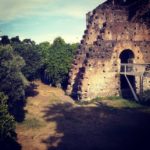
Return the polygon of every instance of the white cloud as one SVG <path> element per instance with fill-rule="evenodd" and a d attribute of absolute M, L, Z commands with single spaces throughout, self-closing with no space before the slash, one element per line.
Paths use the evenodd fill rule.
<path fill-rule="evenodd" d="M 74 1 L 72 0 L 65 0 L 65 2 L 63 4 L 60 2 L 64 1 L 62 0 L 55 0 L 55 2 L 53 6 L 49 6 L 48 4 L 47 9 L 47 10 L 43 12 L 40 12 L 41 14 L 44 13 L 45 15 L 52 16 L 67 16 L 81 18 L 85 17 L 85 14 L 93 9 L 105 1 L 107 0 L 93 0 L 95 1 L 87 0 L 81 0 L 83 1 L 79 0 Z M 57 5 L 59 4 L 61 3 L 61 4 L 61 5 Z"/>
<path fill-rule="evenodd" d="M 52 40 L 58 36 L 62 36 L 65 40 L 67 42 L 79 42 L 82 36 L 84 28 L 85 22 L 85 16 L 88 11 L 90 11 L 96 7 L 101 3 L 105 1 L 106 0 L 49 0 L 0 0 L 0 29 L 6 34 L 10 36 L 14 36 L 19 35 L 21 39 L 26 38 L 30 38 L 34 40 L 39 43 L 39 42 L 43 41 Z M 17 18 L 22 18 L 20 19 Z"/>
<path fill-rule="evenodd" d="M 31 12 L 41 7 L 44 7 L 46 3 L 51 2 L 49 1 L 54 1 L 52 0 L 0 0 L 0 12 L 1 10 L 0 16 L 0 20 L 2 21 L 7 20 L 11 20 L 15 18 L 27 15 L 33 13 Z"/>
<path fill-rule="evenodd" d="M 67 6 L 64 8 L 65 7 L 60 8 L 57 10 L 58 9 L 52 10 L 51 10 L 48 12 L 46 12 L 50 14 L 48 15 L 60 16 L 58 15 L 64 16 L 68 16 L 72 17 L 83 18 L 87 12 L 87 8 L 85 8 L 82 6 L 77 6 L 79 7 L 75 6 Z"/>
<path fill-rule="evenodd" d="M 88 0 L 84 0 L 80 1 L 80 0 L 75 1 L 71 0 L 0 0 L 0 11 L 1 9 L 0 17 L 0 21 L 7 21 L 15 19 L 19 17 L 30 16 L 30 15 L 43 16 L 58 16 L 63 15 L 67 16 L 83 18 L 87 12 L 91 10 L 91 6 L 96 7 L 97 5 L 98 4 L 103 2 L 106 0 L 93 0 L 95 1 Z"/>
<path fill-rule="evenodd" d="M 55 35 L 48 34 L 50 35 L 42 35 L 44 36 L 40 35 L 39 37 L 35 37 L 34 40 L 38 43 L 42 42 L 43 41 L 49 41 L 51 44 L 55 38 L 60 36 L 59 34 L 53 34 Z M 72 35 L 65 34 L 61 35 L 61 36 L 65 41 L 65 42 L 69 43 L 73 43 L 80 42 L 81 37 L 79 37 Z"/>

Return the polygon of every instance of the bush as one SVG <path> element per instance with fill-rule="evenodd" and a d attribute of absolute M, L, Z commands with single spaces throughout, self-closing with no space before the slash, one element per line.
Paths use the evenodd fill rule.
<path fill-rule="evenodd" d="M 13 136 L 15 132 L 14 133 L 15 127 L 15 123 L 14 119 L 8 112 L 7 97 L 8 96 L 6 96 L 2 93 L 0 93 L 0 141 L 2 141 L 8 138 L 14 138 L 14 136 Z"/>
<path fill-rule="evenodd" d="M 21 71 L 22 71 L 25 76 L 28 80 L 33 80 L 39 78 L 40 74 L 39 71 L 42 65 L 42 57 L 37 45 L 35 45 L 35 43 L 31 41 L 31 42 L 26 43 L 28 42 L 13 43 L 12 45 L 14 49 L 14 51 L 18 53 L 24 60 L 25 61 L 25 65 L 23 66 Z"/>
<path fill-rule="evenodd" d="M 8 96 L 8 100 L 9 112 L 15 116 L 15 119 L 18 120 L 22 120 L 22 118 L 17 118 L 16 116 L 21 113 L 20 111 L 18 112 L 17 110 L 20 110 L 21 106 L 20 103 L 22 103 L 23 105 L 25 98 L 25 91 L 26 83 L 25 78 L 21 71 L 22 68 L 25 64 L 24 60 L 18 55 L 14 52 L 11 46 L 7 45 L 8 46 L 0 46 L 0 91 L 4 93 L 4 94 Z M 19 106 L 18 104 L 19 102 Z"/>
<path fill-rule="evenodd" d="M 47 45 L 45 42 L 45 46 L 44 45 L 42 48 L 41 45 L 40 45 L 44 60 L 45 65 L 44 66 L 43 76 L 44 78 L 44 82 L 51 84 L 55 86 L 60 85 L 65 88 L 67 84 L 69 70 L 70 70 L 73 57 L 77 48 L 78 44 L 69 44 L 65 43 L 65 41 L 60 37 L 59 37 L 55 39 L 52 45 Z M 44 51 L 44 47 L 45 47 L 45 49 Z M 47 58 L 44 58 L 45 57 Z"/>

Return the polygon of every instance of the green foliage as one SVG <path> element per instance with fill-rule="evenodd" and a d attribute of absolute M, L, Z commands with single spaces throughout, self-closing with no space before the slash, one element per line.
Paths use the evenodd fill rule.
<path fill-rule="evenodd" d="M 4 92 L 8 97 L 9 99 L 8 98 L 9 109 L 13 115 L 17 114 L 17 110 L 16 106 L 18 101 L 22 101 L 23 102 L 25 98 L 25 88 L 26 86 L 24 81 L 26 80 L 21 72 L 22 67 L 25 65 L 24 60 L 19 55 L 15 54 L 11 46 L 7 45 L 8 46 L 0 46 L 0 84 L 0 91 Z M 19 109 L 22 106 L 18 106 Z"/>
<path fill-rule="evenodd" d="M 127 100 L 122 98 L 118 96 L 112 96 L 108 97 L 97 97 L 89 101 L 77 101 L 75 102 L 79 105 L 89 105 L 91 104 L 102 105 L 114 108 L 122 109 L 123 108 L 140 108 L 141 106 L 142 105 L 138 104 L 134 101 Z"/>
<path fill-rule="evenodd" d="M 114 101 L 113 107 L 120 108 L 139 108 L 143 106 L 141 104 L 134 101 L 123 99 L 118 100 Z"/>
<path fill-rule="evenodd" d="M 1 35 L 1 39 L 0 43 L 3 45 L 5 45 L 10 44 L 10 40 L 7 35 L 3 35 L 2 37 Z"/>
<path fill-rule="evenodd" d="M 106 97 L 97 97 L 93 99 L 92 98 L 92 102 L 98 102 L 102 100 L 118 100 L 123 99 L 119 96 L 110 96 Z"/>
<path fill-rule="evenodd" d="M 13 138 L 15 127 L 15 123 L 14 119 L 8 112 L 7 100 L 7 96 L 6 96 L 2 93 L 0 93 L 0 140 L 3 140 L 7 138 Z"/>
<path fill-rule="evenodd" d="M 47 64 L 48 63 L 48 59 L 47 59 L 49 54 L 49 50 L 51 46 L 49 42 L 43 42 L 39 44 L 38 47 L 42 55 L 42 60 L 44 64 Z"/>
<path fill-rule="evenodd" d="M 38 47 L 34 42 L 29 40 L 30 39 L 26 39 L 25 41 L 24 39 L 24 42 L 17 43 L 15 42 L 12 43 L 15 53 L 16 52 L 24 59 L 25 63 L 24 67 L 22 68 L 22 72 L 28 80 L 33 80 L 39 77 L 39 71 L 42 65 L 42 57 Z"/>
<path fill-rule="evenodd" d="M 104 98 L 99 97 L 95 97 L 97 98 L 92 99 L 92 102 L 96 102 L 102 100 Z"/>
<path fill-rule="evenodd" d="M 18 100 L 22 97 L 24 97 L 24 84 L 22 80 L 22 76 L 21 69 L 24 65 L 25 64 L 23 59 L 19 56 L 13 52 L 12 48 L 9 46 L 4 46 L 6 47 L 0 46 L 0 83 L 1 83 L 0 87 L 0 91 L 4 91 L 6 94 L 7 95 L 12 99 Z"/>
<path fill-rule="evenodd" d="M 44 52 L 47 53 L 48 51 L 48 54 L 44 54 L 45 58 L 46 58 L 45 65 L 44 75 L 47 80 L 48 78 L 48 82 L 55 86 L 59 84 L 63 85 L 66 84 L 68 77 L 68 73 L 71 66 L 71 63 L 75 52 L 77 48 L 78 44 L 66 44 L 64 40 L 60 37 L 59 37 L 57 38 L 56 38 L 51 46 L 44 44 L 45 50 L 46 51 L 42 50 L 43 54 Z M 49 46 L 49 50 L 48 48 Z"/>

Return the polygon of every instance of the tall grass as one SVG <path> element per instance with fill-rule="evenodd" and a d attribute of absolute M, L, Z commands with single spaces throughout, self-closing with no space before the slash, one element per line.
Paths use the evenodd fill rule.
<path fill-rule="evenodd" d="M 35 118 L 32 118 L 24 120 L 21 124 L 18 125 L 21 125 L 28 129 L 37 129 L 43 127 L 45 124 L 41 121 Z"/>

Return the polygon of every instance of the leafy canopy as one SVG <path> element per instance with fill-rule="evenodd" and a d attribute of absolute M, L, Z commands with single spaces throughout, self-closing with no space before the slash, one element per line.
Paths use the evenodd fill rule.
<path fill-rule="evenodd" d="M 6 96 L 2 93 L 0 91 L 0 141 L 5 140 L 7 138 L 13 138 L 13 136 L 15 128 L 15 123 L 14 119 L 8 112 L 7 97 L 8 96 Z"/>
<path fill-rule="evenodd" d="M 57 37 L 59 38 L 56 38 L 51 46 L 45 44 L 45 52 L 43 48 L 42 52 L 43 50 L 46 54 L 45 55 L 46 60 L 45 62 L 44 75 L 45 77 L 48 81 L 50 83 L 53 85 L 61 84 L 62 85 L 67 84 L 68 75 L 70 67 L 71 67 L 71 63 L 75 52 L 77 48 L 78 44 L 69 44 L 65 43 L 65 42 L 61 37 Z M 49 46 L 49 50 L 48 48 Z"/>
<path fill-rule="evenodd" d="M 23 102 L 25 99 L 25 89 L 27 82 L 27 81 L 21 71 L 22 67 L 26 64 L 25 63 L 22 57 L 15 53 L 10 45 L 6 45 L 8 46 L 0 46 L 0 83 L 0 91 L 6 93 L 4 94 L 8 96 L 8 100 L 9 110 L 14 116 L 17 115 L 17 110 L 16 106 L 19 100 Z M 22 106 L 18 106 L 19 109 Z"/>
<path fill-rule="evenodd" d="M 25 63 L 25 64 L 21 71 L 22 71 L 22 72 L 28 80 L 33 80 L 39 77 L 39 73 L 38 72 L 40 69 L 43 63 L 42 62 L 42 56 L 37 45 L 34 44 L 36 43 L 28 39 L 26 39 L 22 42 L 13 42 L 12 45 L 14 49 L 15 53 L 16 52 L 24 59 Z"/>

